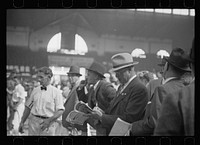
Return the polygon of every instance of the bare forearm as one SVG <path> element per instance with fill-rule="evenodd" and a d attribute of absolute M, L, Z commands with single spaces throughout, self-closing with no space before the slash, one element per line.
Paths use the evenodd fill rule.
<path fill-rule="evenodd" d="M 24 123 L 28 117 L 30 113 L 31 109 L 25 106 L 25 108 L 21 121 L 21 123 Z"/>
<path fill-rule="evenodd" d="M 51 122 L 53 122 L 63 114 L 64 110 L 57 110 L 59 111 L 55 112 L 53 116 L 49 118 Z"/>

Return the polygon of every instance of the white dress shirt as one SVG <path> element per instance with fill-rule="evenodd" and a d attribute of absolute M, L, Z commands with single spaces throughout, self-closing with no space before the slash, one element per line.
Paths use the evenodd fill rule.
<path fill-rule="evenodd" d="M 57 88 L 51 85 L 48 85 L 47 88 L 47 90 L 41 90 L 41 86 L 36 87 L 32 92 L 30 97 L 27 101 L 25 105 L 29 108 L 31 109 L 31 113 L 35 115 L 46 116 L 44 117 L 49 117 L 53 116 L 56 111 L 60 109 L 65 109 L 63 103 L 63 99 L 61 91 Z"/>

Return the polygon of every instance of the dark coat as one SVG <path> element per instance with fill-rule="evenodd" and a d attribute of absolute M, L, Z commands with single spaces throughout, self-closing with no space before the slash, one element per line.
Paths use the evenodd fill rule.
<path fill-rule="evenodd" d="M 77 90 L 78 96 L 82 98 L 87 98 L 88 100 L 88 104 L 92 109 L 96 104 L 97 103 L 99 108 L 101 108 L 105 113 L 108 108 L 109 108 L 110 104 L 110 103 L 116 95 L 116 91 L 114 87 L 113 87 L 111 83 L 109 83 L 104 80 L 100 80 L 99 84 L 97 86 L 94 91 L 90 88 L 88 94 L 86 94 L 85 95 L 83 87 L 81 90 Z M 105 131 L 101 129 L 100 128 L 97 132 L 97 134 L 98 136 L 102 134 L 104 134 Z M 92 126 L 94 126 L 94 122 L 92 121 L 87 122 Z"/>
<path fill-rule="evenodd" d="M 62 115 L 62 123 L 63 127 L 67 128 L 72 126 L 71 125 L 68 121 L 67 123 L 66 119 L 67 115 L 73 110 L 74 110 L 74 105 L 75 107 L 76 102 L 80 101 L 79 100 L 77 92 L 77 88 L 79 84 L 76 84 L 72 89 L 69 94 L 68 97 L 68 98 L 64 104 L 65 110 Z M 87 131 L 87 128 L 86 123 L 83 125 L 74 125 L 74 127 L 75 127 L 79 130 L 81 130 L 85 132 Z"/>
<path fill-rule="evenodd" d="M 159 79 L 151 80 L 147 86 L 149 101 L 154 92 L 155 88 L 162 84 L 162 82 L 163 78 L 157 78 Z"/>
<path fill-rule="evenodd" d="M 124 90 L 116 97 L 112 100 L 109 108 L 106 112 L 106 113 L 102 115 L 102 120 L 100 124 L 96 126 L 97 132 L 100 130 L 105 130 L 102 135 L 107 135 L 109 134 L 111 129 L 115 122 L 118 117 L 127 122 L 131 123 L 138 120 L 142 119 L 144 115 L 145 109 L 145 107 L 148 101 L 147 91 L 146 87 L 142 84 L 138 78 L 137 76 L 136 78 L 134 78 Z"/>
<path fill-rule="evenodd" d="M 187 86 L 176 92 L 172 93 L 169 94 L 164 101 L 161 110 L 161 114 L 159 119 L 158 120 L 157 127 L 155 128 L 154 135 L 169 136 L 194 136 L 194 92 L 195 86 L 194 81 L 193 83 L 188 86 Z"/>
<path fill-rule="evenodd" d="M 136 122 L 132 123 L 131 135 L 136 136 L 146 136 L 153 135 L 153 130 L 154 132 L 155 125 L 160 114 L 160 109 L 164 98 L 166 98 L 166 95 L 170 93 L 180 89 L 180 88 L 184 87 L 183 81 L 180 79 L 172 79 L 165 84 L 157 87 L 156 88 L 150 100 L 152 102 L 147 104 L 146 109 L 145 115 L 143 119 Z"/>
<path fill-rule="evenodd" d="M 113 87 L 111 83 L 109 83 L 104 80 L 100 80 L 99 84 L 98 84 L 93 93 L 91 93 L 88 97 L 88 104 L 92 109 L 96 104 L 97 103 L 99 108 L 100 108 L 105 112 L 108 108 L 110 104 L 110 103 L 116 96 L 116 91 L 114 87 Z"/>

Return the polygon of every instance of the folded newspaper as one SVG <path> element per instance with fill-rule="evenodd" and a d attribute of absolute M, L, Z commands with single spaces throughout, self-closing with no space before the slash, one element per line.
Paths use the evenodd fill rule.
<path fill-rule="evenodd" d="M 109 136 L 126 136 L 129 132 L 132 126 L 133 125 L 129 123 L 124 121 L 119 118 L 118 117 L 114 124 L 110 132 Z"/>
<path fill-rule="evenodd" d="M 86 115 L 88 114 L 92 114 L 92 112 L 98 112 L 99 108 L 98 111 L 95 107 L 95 109 L 93 109 L 88 106 L 89 105 L 81 101 L 80 101 L 76 103 L 74 107 L 74 111 L 73 109 L 68 115 L 66 119 L 66 121 L 72 123 L 72 124 L 76 124 L 83 125 L 85 121 L 90 117 Z"/>

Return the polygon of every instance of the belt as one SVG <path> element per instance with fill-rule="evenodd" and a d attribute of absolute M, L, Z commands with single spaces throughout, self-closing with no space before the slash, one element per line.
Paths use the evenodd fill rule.
<path fill-rule="evenodd" d="M 41 116 L 32 114 L 33 116 L 43 119 L 48 119 L 50 117 Z"/>

